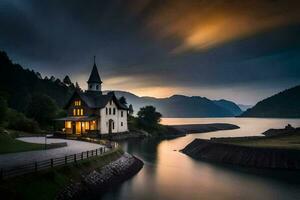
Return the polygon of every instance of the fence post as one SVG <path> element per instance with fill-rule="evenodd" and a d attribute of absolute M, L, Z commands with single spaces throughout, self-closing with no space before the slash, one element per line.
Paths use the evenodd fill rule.
<path fill-rule="evenodd" d="M 65 156 L 65 164 L 67 164 L 67 156 Z"/>
<path fill-rule="evenodd" d="M 0 180 L 3 180 L 3 168 L 1 168 L 0 175 Z"/>
<path fill-rule="evenodd" d="M 38 170 L 38 166 L 36 161 L 35 163 L 35 172 L 39 171 Z"/>
<path fill-rule="evenodd" d="M 51 168 L 53 168 L 53 158 L 50 159 L 51 164 Z"/>

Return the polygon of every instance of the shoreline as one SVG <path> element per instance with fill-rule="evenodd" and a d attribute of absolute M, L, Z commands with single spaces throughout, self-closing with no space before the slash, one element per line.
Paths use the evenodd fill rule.
<path fill-rule="evenodd" d="M 279 169 L 300 170 L 300 149 L 298 141 L 300 136 L 300 128 L 286 129 L 271 129 L 263 133 L 267 136 L 238 137 L 218 138 L 211 138 L 210 140 L 200 139 L 196 139 L 187 145 L 184 149 L 180 150 L 183 153 L 195 159 L 240 166 L 254 168 Z"/>
<path fill-rule="evenodd" d="M 210 124 L 196 124 L 174 125 L 162 125 L 164 129 L 163 131 L 157 134 L 152 135 L 149 133 L 143 130 L 134 130 L 127 132 L 129 133 L 116 134 L 115 136 L 111 136 L 111 140 L 116 141 L 131 139 L 136 139 L 141 138 L 139 139 L 155 137 L 163 139 L 171 139 L 179 137 L 183 137 L 187 135 L 187 134 L 204 133 L 223 130 L 228 130 L 239 129 L 240 127 L 236 125 L 227 123 L 212 123 Z"/>

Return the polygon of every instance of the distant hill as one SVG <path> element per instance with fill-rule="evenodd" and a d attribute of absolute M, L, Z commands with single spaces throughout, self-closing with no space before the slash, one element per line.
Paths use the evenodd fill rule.
<path fill-rule="evenodd" d="M 300 85 L 295 87 L 294 87 L 281 92 L 277 94 L 265 99 L 257 103 L 254 107 L 249 109 L 242 114 L 241 117 L 271 117 L 278 118 L 282 117 L 291 118 L 299 118 L 300 116 Z"/>
<path fill-rule="evenodd" d="M 250 108 L 254 106 L 253 105 L 249 105 L 239 104 L 238 105 L 242 111 L 245 111 Z"/>
<path fill-rule="evenodd" d="M 60 80 L 53 77 L 49 78 L 45 77 L 44 80 L 39 73 L 28 69 L 24 69 L 21 65 L 12 63 L 12 62 L 4 51 L 0 51 L 0 95 L 5 97 L 8 101 L 9 107 L 13 108 L 19 111 L 24 112 L 30 100 L 32 95 L 37 93 L 41 94 L 45 94 L 49 96 L 56 101 L 56 102 L 61 108 L 70 96 L 75 89 L 74 85 L 67 85 L 61 82 Z"/>
<path fill-rule="evenodd" d="M 158 111 L 162 113 L 163 117 L 179 117 L 177 118 L 184 117 L 228 117 L 240 115 L 242 112 L 240 108 L 234 103 L 230 101 L 224 100 L 211 100 L 204 97 L 194 96 L 190 97 L 181 95 L 174 95 L 170 97 L 166 98 L 143 97 L 139 97 L 131 93 L 122 91 L 114 91 L 118 97 L 123 96 L 127 99 L 128 104 L 133 104 L 134 111 L 138 111 L 140 107 L 147 105 L 152 105 L 156 107 Z"/>

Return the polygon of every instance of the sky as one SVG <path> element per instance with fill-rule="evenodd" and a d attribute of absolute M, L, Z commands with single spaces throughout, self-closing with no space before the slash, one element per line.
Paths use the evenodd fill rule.
<path fill-rule="evenodd" d="M 39 72 L 44 76 L 54 76 L 60 78 L 68 75 L 84 89 L 93 64 L 93 57 L 96 56 L 96 61 L 103 84 L 104 90 L 125 90 L 140 96 L 166 97 L 176 94 L 180 94 L 192 96 L 203 96 L 213 99 L 228 99 L 237 103 L 253 105 L 264 98 L 300 83 L 300 1 L 288 0 L 253 0 L 249 1 L 231 0 L 93 0 L 86 1 L 79 0 L 0 0 L 0 49 L 6 51 L 14 62 Z"/>

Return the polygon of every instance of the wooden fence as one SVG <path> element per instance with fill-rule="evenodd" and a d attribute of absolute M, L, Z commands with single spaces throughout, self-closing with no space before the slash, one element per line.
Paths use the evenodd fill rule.
<path fill-rule="evenodd" d="M 76 162 L 101 155 L 106 152 L 110 151 L 110 149 L 114 149 L 118 145 L 112 145 L 110 148 L 104 147 L 71 155 L 69 155 L 62 157 L 53 158 L 45 160 L 30 163 L 13 167 L 3 168 L 0 169 L 0 178 L 1 180 L 7 178 L 20 175 L 37 172 L 43 170 L 55 167 L 60 166 L 66 165 L 72 163 L 76 163 Z"/>

